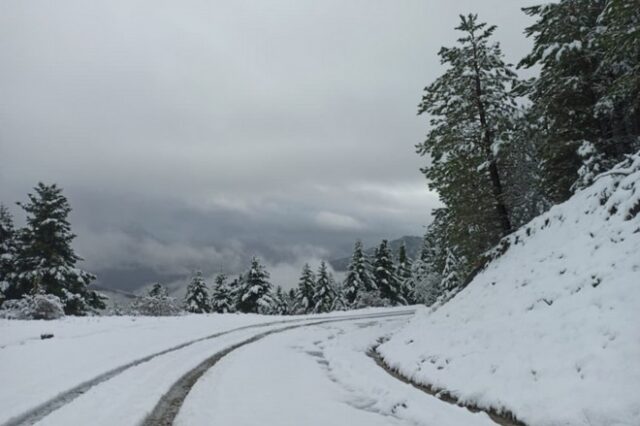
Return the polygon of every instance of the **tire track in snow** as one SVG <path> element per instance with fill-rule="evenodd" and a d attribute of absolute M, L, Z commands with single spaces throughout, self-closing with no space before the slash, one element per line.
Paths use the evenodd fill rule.
<path fill-rule="evenodd" d="M 150 361 L 160 356 L 180 350 L 197 343 L 204 341 L 213 339 L 236 332 L 248 329 L 266 327 L 281 324 L 304 322 L 314 321 L 307 318 L 301 318 L 299 319 L 273 321 L 265 323 L 247 325 L 231 329 L 188 341 L 183 343 L 143 357 L 112 369 L 67 390 L 59 394 L 53 398 L 25 412 L 6 421 L 2 426 L 14 426 L 33 425 L 55 411 L 71 402 L 92 388 L 117 376 L 127 370 L 131 368 Z M 350 316 L 331 317 L 332 320 L 356 318 L 354 315 Z M 401 313 L 395 315 L 413 313 L 413 311 L 404 311 Z M 364 318 L 376 315 L 381 314 L 368 314 L 363 316 Z"/>
<path fill-rule="evenodd" d="M 377 365 L 394 378 L 444 402 L 463 408 L 465 408 L 474 413 L 481 412 L 485 413 L 497 424 L 501 426 L 526 426 L 526 424 L 516 418 L 514 414 L 510 412 L 499 412 L 493 408 L 486 409 L 474 405 L 461 403 L 454 395 L 446 391 L 436 389 L 428 385 L 417 383 L 406 377 L 399 372 L 388 365 L 377 350 L 377 344 L 367 352 L 367 355 L 373 359 Z"/>
<path fill-rule="evenodd" d="M 382 319 L 388 317 L 394 317 L 414 314 L 414 310 L 390 313 L 378 314 L 371 314 L 359 316 L 351 316 L 337 317 L 301 324 L 297 324 L 273 330 L 266 331 L 224 349 L 214 354 L 205 360 L 196 367 L 186 373 L 176 382 L 172 386 L 169 390 L 160 400 L 141 425 L 145 426 L 171 426 L 187 396 L 194 385 L 205 373 L 226 356 L 237 349 L 260 340 L 270 335 L 298 328 L 318 325 L 336 322 L 353 321 L 367 319 Z"/>

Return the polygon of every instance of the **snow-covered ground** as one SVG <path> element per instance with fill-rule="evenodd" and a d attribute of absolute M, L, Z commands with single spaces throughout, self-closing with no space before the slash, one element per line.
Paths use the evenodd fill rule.
<path fill-rule="evenodd" d="M 633 164 L 627 164 L 602 177 L 593 185 L 525 226 L 509 238 L 510 246 L 504 255 L 493 262 L 450 302 L 435 310 L 423 310 L 404 328 L 378 349 L 388 364 L 413 380 L 449 391 L 463 402 L 512 411 L 520 420 L 532 425 L 579 425 L 640 426 L 640 213 L 640 158 L 636 157 Z"/>
<path fill-rule="evenodd" d="M 250 315 L 192 315 L 165 318 L 123 317 L 69 318 L 52 321 L 22 321 L 0 320 L 0 424 L 16 418 L 74 388 L 110 371 L 116 370 L 117 374 L 88 389 L 80 396 L 71 399 L 41 420 L 39 424 L 65 425 L 74 424 L 112 425 L 137 424 L 154 406 L 158 400 L 180 376 L 214 353 L 266 330 L 288 325 L 278 324 L 235 331 L 212 339 L 204 339 L 214 334 L 252 325 L 262 325 L 278 320 L 312 322 L 320 319 L 393 312 L 389 309 L 368 309 L 347 313 L 341 312 L 303 317 L 281 317 Z M 161 352 L 198 339 L 202 340 L 144 361 L 121 371 L 116 369 Z M 42 333 L 54 333 L 53 339 L 40 340 Z"/>
<path fill-rule="evenodd" d="M 473 414 L 465 409 L 448 404 L 424 393 L 392 377 L 377 365 L 367 354 L 368 349 L 381 337 L 389 334 L 405 323 L 406 319 L 370 320 L 324 324 L 273 335 L 241 348 L 223 359 L 199 380 L 189 394 L 176 419 L 176 425 L 189 426 L 217 424 L 240 426 L 275 425 L 282 426 L 375 425 L 423 425 L 428 426 L 495 425 L 486 414 Z"/>

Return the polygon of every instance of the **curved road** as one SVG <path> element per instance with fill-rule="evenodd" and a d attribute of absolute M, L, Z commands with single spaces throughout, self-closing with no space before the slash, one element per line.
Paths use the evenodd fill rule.
<path fill-rule="evenodd" d="M 403 324 L 412 310 L 370 314 L 343 315 L 323 318 L 305 318 L 237 328 L 183 343 L 111 370 L 65 392 L 6 424 L 69 425 L 83 424 L 100 425 L 253 425 L 368 425 L 496 425 L 485 413 L 472 413 L 463 408 L 445 403 L 389 375 L 367 354 L 377 341 Z"/>

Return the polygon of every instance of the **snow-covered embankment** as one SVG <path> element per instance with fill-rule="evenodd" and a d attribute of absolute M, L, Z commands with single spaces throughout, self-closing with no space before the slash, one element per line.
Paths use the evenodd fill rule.
<path fill-rule="evenodd" d="M 435 310 L 424 309 L 404 328 L 378 349 L 387 364 L 412 380 L 448 391 L 464 403 L 510 411 L 527 424 L 544 425 L 639 425 L 640 419 L 640 154 L 601 177 L 591 186 L 529 223 L 505 240 L 506 252 L 487 266 L 469 285 L 447 304 Z"/>

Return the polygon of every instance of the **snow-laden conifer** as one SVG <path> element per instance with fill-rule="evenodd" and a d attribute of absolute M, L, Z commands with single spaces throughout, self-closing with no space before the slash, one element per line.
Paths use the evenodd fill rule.
<path fill-rule="evenodd" d="M 336 296 L 334 285 L 334 281 L 332 275 L 329 271 L 326 262 L 322 261 L 317 274 L 317 279 L 315 288 L 314 303 L 314 312 L 321 313 L 329 312 L 333 310 Z"/>
<path fill-rule="evenodd" d="M 400 293 L 402 297 L 406 302 L 407 304 L 411 304 L 415 303 L 415 296 L 414 292 L 415 288 L 413 281 L 411 280 L 412 272 L 412 262 L 406 252 L 406 247 L 404 241 L 399 248 L 396 265 L 396 275 L 399 281 L 401 289 Z"/>
<path fill-rule="evenodd" d="M 518 82 L 511 66 L 505 63 L 499 44 L 491 40 L 496 27 L 479 22 L 476 15 L 461 16 L 460 25 L 456 28 L 461 34 L 456 46 L 443 48 L 438 52 L 446 71 L 425 89 L 418 113 L 430 116 L 430 128 L 426 140 L 418 146 L 418 153 L 429 158 L 428 164 L 422 169 L 431 188 L 437 191 L 445 206 L 439 210 L 446 228 L 447 245 L 456 246 L 471 263 L 512 230 L 511 215 L 505 191 L 505 174 L 501 167 L 501 161 L 509 147 L 516 110 L 516 97 L 512 89 Z M 462 264 L 461 269 L 474 267 Z"/>
<path fill-rule="evenodd" d="M 0 204 L 0 306 L 6 297 L 5 293 L 9 293 L 13 290 L 10 287 L 10 278 L 14 269 L 14 265 L 16 253 L 16 236 L 12 217 L 9 211 L 4 205 Z"/>
<path fill-rule="evenodd" d="M 135 315 L 152 316 L 172 316 L 180 313 L 180 309 L 176 300 L 172 297 L 170 297 L 167 288 L 159 283 L 154 283 L 146 295 L 139 298 L 133 302 L 130 308 L 131 312 Z"/>
<path fill-rule="evenodd" d="M 251 264 L 249 270 L 244 273 L 238 285 L 237 298 L 237 310 L 241 312 L 250 313 L 267 313 L 272 303 L 271 289 L 272 285 L 269 281 L 270 276 L 265 267 L 262 265 L 257 257 L 252 257 Z"/>
<path fill-rule="evenodd" d="M 371 291 L 375 290 L 375 282 L 371 273 L 367 257 L 365 255 L 361 241 L 356 241 L 353 253 L 343 285 L 344 299 L 349 306 L 354 304 L 360 291 Z"/>
<path fill-rule="evenodd" d="M 234 312 L 235 308 L 235 305 L 232 285 L 228 283 L 227 276 L 221 273 L 216 276 L 211 294 L 211 306 L 212 312 L 221 313 L 227 313 Z M 236 280 L 233 285 L 237 285 L 237 280 Z"/>
<path fill-rule="evenodd" d="M 298 288 L 296 292 L 296 312 L 300 314 L 311 313 L 315 308 L 316 278 L 308 263 L 305 263 L 298 283 Z"/>
<path fill-rule="evenodd" d="M 384 299 L 388 300 L 390 304 L 394 305 L 399 304 L 407 304 L 402 296 L 401 291 L 401 284 L 396 274 L 396 270 L 394 266 L 391 252 L 389 248 L 387 240 L 383 240 L 380 245 L 376 250 L 373 265 L 373 274 L 380 296 Z"/>
<path fill-rule="evenodd" d="M 285 315 L 289 314 L 289 305 L 287 299 L 287 294 L 283 290 L 281 286 L 277 286 L 275 291 L 273 295 L 273 300 L 271 308 L 271 313 L 274 315 Z"/>
<path fill-rule="evenodd" d="M 207 313 L 211 312 L 211 308 L 208 289 L 203 277 L 201 271 L 196 271 L 187 287 L 184 303 L 185 311 L 192 313 Z"/>
<path fill-rule="evenodd" d="M 19 247 L 15 264 L 15 292 L 12 297 L 20 297 L 27 294 L 52 294 L 60 298 L 64 305 L 65 313 L 73 315 L 82 315 L 95 308 L 103 309 L 105 305 L 102 296 L 86 287 L 95 279 L 95 276 L 77 267 L 76 263 L 81 260 L 70 245 L 75 237 L 67 218 L 71 210 L 67 200 L 58 186 L 40 183 L 34 188 L 36 193 L 28 195 L 29 202 L 19 204 L 27 214 L 27 226 L 19 232 Z"/>

